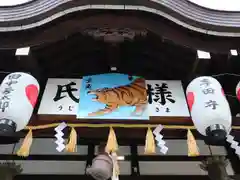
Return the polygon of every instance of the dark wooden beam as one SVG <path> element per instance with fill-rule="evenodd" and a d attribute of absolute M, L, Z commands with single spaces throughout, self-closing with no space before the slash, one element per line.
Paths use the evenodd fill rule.
<path fill-rule="evenodd" d="M 0 160 L 5 160 L 10 161 L 14 160 L 37 161 L 81 161 L 87 161 L 87 155 L 78 155 L 74 154 L 68 155 L 55 155 L 51 154 L 41 155 L 30 155 L 27 157 L 20 157 L 15 154 L 0 154 Z M 212 156 L 205 156 L 191 157 L 180 155 L 163 155 L 165 156 L 159 155 L 152 155 L 150 156 L 140 156 L 139 155 L 138 160 L 148 162 L 167 161 L 173 161 L 173 162 L 177 161 L 184 162 L 182 161 L 192 162 L 197 161 L 201 161 L 207 158 Z M 133 171 L 132 175 L 135 176 L 139 176 L 140 174 L 139 165 L 137 164 L 132 164 L 132 171 Z M 133 155 L 127 155 L 129 156 L 125 156 L 125 160 L 133 162 L 132 161 Z"/>
<path fill-rule="evenodd" d="M 136 143 L 132 143 L 130 147 L 131 149 L 131 175 L 134 176 L 138 176 L 140 175 L 140 171 L 138 157 L 138 152 L 137 145 Z"/>
<path fill-rule="evenodd" d="M 94 143 L 93 145 L 92 143 L 88 145 L 88 153 L 87 157 L 85 170 L 90 166 L 92 165 L 92 161 L 95 155 L 95 148 Z"/>
<path fill-rule="evenodd" d="M 196 77 L 196 71 L 199 65 L 200 61 L 200 59 L 196 57 L 196 58 L 192 66 L 192 68 L 188 76 L 188 80 L 189 82 L 194 78 Z"/>
<path fill-rule="evenodd" d="M 144 120 L 129 120 L 127 121 L 119 119 L 120 120 L 109 119 L 105 119 L 100 122 L 102 123 L 123 123 L 124 121 L 124 124 L 157 124 L 176 125 L 193 125 L 193 123 L 191 117 L 162 117 L 152 116 L 151 115 L 150 120 L 142 121 Z M 71 123 L 80 123 L 80 119 L 76 119 L 76 115 L 34 115 L 31 120 L 29 124 L 29 125 L 33 125 L 46 124 L 60 122 L 65 121 Z M 81 119 L 81 123 L 99 123 L 99 120 L 91 119 Z M 233 115 L 232 119 L 234 127 L 235 126 L 240 126 L 240 117 L 234 117 Z"/>
<path fill-rule="evenodd" d="M 42 77 L 41 68 L 39 65 L 37 58 L 35 57 L 33 53 L 30 52 L 29 55 L 25 56 L 16 56 L 17 66 L 18 64 L 19 71 L 27 72 L 31 74 L 37 79 L 40 81 Z"/>
<path fill-rule="evenodd" d="M 157 180 L 161 179 L 162 180 L 187 180 L 185 179 L 192 180 L 209 180 L 208 176 L 200 175 L 167 175 L 149 176 L 145 176 L 143 175 L 135 177 L 131 176 L 126 176 L 120 175 L 119 179 L 124 180 L 147 180 L 145 179 Z M 81 179 L 82 180 L 93 180 L 93 178 L 89 176 L 81 175 L 59 175 L 55 174 L 57 175 L 20 175 L 15 177 L 14 180 L 33 180 L 31 179 L 38 180 L 48 179 L 55 180 L 67 180 L 65 179 L 77 180 Z"/>
<path fill-rule="evenodd" d="M 106 44 L 107 49 L 106 50 L 107 56 L 106 61 L 107 59 L 107 64 L 109 67 L 109 71 L 111 67 L 114 67 L 119 68 L 120 59 L 121 57 L 120 53 L 119 44 L 118 42 L 107 42 L 107 46 Z M 117 70 L 116 71 L 117 73 Z"/>
<path fill-rule="evenodd" d="M 229 160 L 231 164 L 233 170 L 236 175 L 238 174 L 239 176 L 240 172 L 240 167 L 239 169 L 240 165 L 240 160 L 238 156 L 236 154 L 234 149 L 229 146 L 231 146 L 228 142 L 225 146 L 227 153 L 227 157 Z"/>
<path fill-rule="evenodd" d="M 199 76 L 208 75 L 209 70 L 210 66 L 211 59 L 199 59 L 196 53 L 196 57 L 193 63 L 192 62 L 192 67 L 189 72 L 189 74 L 187 78 L 187 82 L 189 82 L 193 79 Z"/>

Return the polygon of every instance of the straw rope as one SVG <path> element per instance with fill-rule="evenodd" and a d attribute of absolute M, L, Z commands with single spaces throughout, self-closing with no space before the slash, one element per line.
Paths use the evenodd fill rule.
<path fill-rule="evenodd" d="M 92 124 L 82 123 L 78 124 L 66 123 L 68 126 L 69 127 L 77 128 L 78 127 L 99 128 L 106 128 L 110 127 L 117 128 L 149 128 L 147 127 L 153 128 L 159 126 L 156 124 L 157 125 L 149 124 Z M 51 124 L 42 125 L 34 126 L 29 126 L 25 127 L 25 129 L 30 130 L 36 130 L 52 128 L 56 127 L 62 123 L 53 123 Z M 192 130 L 197 129 L 193 126 L 174 125 L 173 125 L 163 125 L 164 129 L 185 129 L 187 130 L 190 129 Z M 232 126 L 232 129 L 235 130 L 240 130 L 240 126 Z"/>

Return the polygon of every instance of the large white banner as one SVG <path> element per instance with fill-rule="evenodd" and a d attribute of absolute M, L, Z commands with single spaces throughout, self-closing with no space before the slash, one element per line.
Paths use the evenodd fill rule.
<path fill-rule="evenodd" d="M 186 100 L 181 81 L 176 81 L 166 80 L 168 81 L 160 80 L 146 80 L 148 96 L 148 101 L 149 105 L 148 109 L 149 113 L 149 116 L 162 116 L 189 117 L 189 111 L 187 105 Z M 47 83 L 41 102 L 38 112 L 38 114 L 55 115 L 76 115 L 78 107 L 79 98 L 81 83 L 81 79 L 64 79 L 50 78 Z"/>
<path fill-rule="evenodd" d="M 41 102 L 38 112 L 38 114 L 61 115 L 75 115 L 77 111 L 79 99 L 79 92 L 81 84 L 81 79 L 63 79 L 49 78 L 47 82 Z"/>
<path fill-rule="evenodd" d="M 158 80 L 147 80 L 146 83 L 147 84 L 148 98 L 149 105 L 148 107 L 149 115 L 152 116 L 178 116 L 182 117 L 189 116 L 189 112 L 184 92 L 181 81 L 169 80 L 170 81 Z"/>

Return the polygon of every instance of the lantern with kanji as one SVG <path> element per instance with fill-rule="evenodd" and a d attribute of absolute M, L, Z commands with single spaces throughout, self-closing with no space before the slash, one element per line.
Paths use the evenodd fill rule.
<path fill-rule="evenodd" d="M 12 73 L 6 76 L 2 82 L 0 88 L 0 135 L 7 134 L 11 134 L 17 131 L 23 130 L 28 123 L 32 115 L 34 107 L 36 103 L 38 97 L 39 89 L 39 83 L 34 77 L 29 74 L 20 72 L 15 72 L 17 73 Z"/>
<path fill-rule="evenodd" d="M 195 126 L 199 133 L 206 137 L 210 141 L 214 144 L 218 142 L 223 142 L 226 138 L 230 131 L 232 122 L 230 108 L 221 85 L 215 78 L 207 76 L 202 76 L 204 77 L 199 77 L 191 81 L 186 90 L 187 98 L 188 103 L 192 119 Z"/>

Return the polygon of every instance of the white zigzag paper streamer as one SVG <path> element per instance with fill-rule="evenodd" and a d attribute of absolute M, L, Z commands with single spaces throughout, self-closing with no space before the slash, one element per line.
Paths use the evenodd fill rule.
<path fill-rule="evenodd" d="M 57 140 L 55 142 L 57 145 L 56 149 L 58 152 L 62 152 L 65 148 L 65 143 L 64 145 L 65 140 L 63 139 L 64 133 L 63 134 L 62 130 L 67 127 L 66 123 L 63 122 L 54 129 L 56 133 L 55 136 Z"/>
<path fill-rule="evenodd" d="M 239 155 L 240 155 L 240 147 L 238 145 L 240 144 L 236 141 L 235 141 L 233 136 L 229 134 L 227 137 L 226 141 L 227 139 L 227 143 L 228 141 L 231 145 L 231 149 L 232 147 L 234 149 L 236 154 Z"/>
<path fill-rule="evenodd" d="M 240 155 L 240 147 L 239 146 L 235 149 L 236 151 L 234 152 L 238 155 Z"/>
<path fill-rule="evenodd" d="M 58 139 L 54 142 L 57 144 L 64 144 L 64 139 Z"/>
<path fill-rule="evenodd" d="M 158 125 L 153 132 L 153 133 L 155 136 L 155 140 L 157 141 L 157 145 L 160 149 L 160 152 L 164 154 L 166 154 L 168 150 L 168 148 L 165 144 L 167 143 L 163 140 L 163 135 L 160 134 L 160 133 L 163 128 L 163 127 L 162 125 Z"/>
<path fill-rule="evenodd" d="M 111 153 L 110 157 L 112 158 L 113 166 L 113 170 L 111 180 L 119 180 L 119 176 L 118 173 L 120 172 L 115 172 L 120 170 L 118 169 L 116 169 L 116 164 L 118 160 L 117 159 L 117 155 L 114 151 L 113 153 Z"/>

